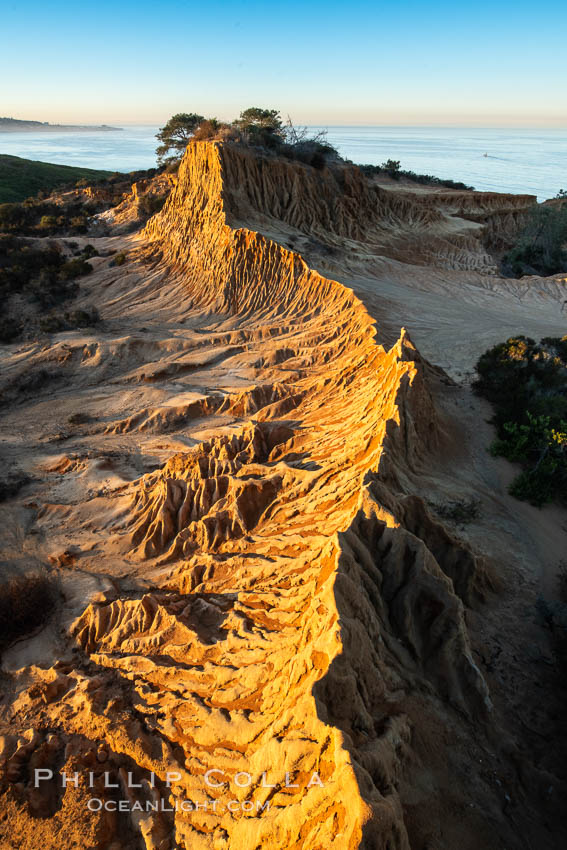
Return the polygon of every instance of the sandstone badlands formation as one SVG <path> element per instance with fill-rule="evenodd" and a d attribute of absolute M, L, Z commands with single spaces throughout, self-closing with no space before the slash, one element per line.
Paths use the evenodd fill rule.
<path fill-rule="evenodd" d="M 520 225 L 533 198 L 373 182 L 352 165 L 321 171 L 229 145 L 202 141 L 189 145 L 166 204 L 141 230 L 131 232 L 138 192 L 107 215 L 112 235 L 85 239 L 100 250 L 83 298 L 103 316 L 97 330 L 64 332 L 38 342 L 4 346 L 0 434 L 4 463 L 21 469 L 30 482 L 2 506 L 2 557 L 11 570 L 47 569 L 58 585 L 57 602 L 45 628 L 8 648 L 2 656 L 0 848 L 151 848 L 155 850 L 474 850 L 562 848 L 567 838 L 558 813 L 566 787 L 556 721 L 557 707 L 547 634 L 537 619 L 537 594 L 553 594 L 553 570 L 565 548 L 565 518 L 558 507 L 538 511 L 507 496 L 508 464 L 488 456 L 490 409 L 470 393 L 470 373 L 480 352 L 515 332 L 537 336 L 564 332 L 565 281 L 558 278 L 503 280 L 492 255 Z M 478 521 L 462 529 L 437 510 L 452 499 L 475 497 L 481 505 Z M 128 263 L 117 268 L 104 255 L 111 249 L 127 251 Z"/>

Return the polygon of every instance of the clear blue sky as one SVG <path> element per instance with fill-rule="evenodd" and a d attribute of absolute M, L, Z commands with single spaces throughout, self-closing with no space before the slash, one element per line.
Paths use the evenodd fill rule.
<path fill-rule="evenodd" d="M 248 105 L 276 107 L 299 123 L 326 124 L 438 124 L 567 126 L 567 3 L 557 0 L 534 2 L 499 0 L 408 2 L 296 2 L 175 2 L 171 0 L 105 0 L 80 2 L 3 0 L 0 115 L 60 122 L 163 123 L 172 113 L 189 110 L 230 120 Z"/>

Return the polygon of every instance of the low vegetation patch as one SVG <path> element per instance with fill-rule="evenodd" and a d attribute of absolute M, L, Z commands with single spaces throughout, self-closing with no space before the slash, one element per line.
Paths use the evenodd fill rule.
<path fill-rule="evenodd" d="M 79 309 L 71 311 L 66 311 L 62 313 L 52 313 L 39 319 L 40 330 L 44 333 L 57 333 L 62 331 L 80 328 L 88 328 L 94 326 L 100 321 L 98 310 L 92 306 L 85 309 Z"/>
<path fill-rule="evenodd" d="M 436 513 L 442 518 L 453 522 L 457 525 L 462 526 L 474 522 L 480 516 L 480 501 L 476 497 L 451 500 L 441 504 L 434 504 L 433 507 Z"/>
<path fill-rule="evenodd" d="M 88 168 L 60 165 L 31 160 L 9 155 L 0 155 L 0 204 L 24 201 L 28 197 L 36 195 L 39 191 L 50 192 L 55 189 L 66 187 L 71 188 L 80 180 L 84 180 L 86 185 L 99 183 L 111 176 L 112 172 Z"/>
<path fill-rule="evenodd" d="M 338 153 L 334 147 L 327 142 L 325 130 L 313 133 L 306 128 L 295 127 L 289 118 L 285 124 L 278 110 L 251 107 L 242 111 L 239 117 L 230 123 L 222 122 L 215 118 L 206 118 L 195 113 L 181 113 L 174 115 L 158 133 L 156 137 L 160 143 L 156 150 L 158 162 L 173 167 L 178 163 L 190 142 L 215 139 L 263 149 L 266 152 L 303 162 L 319 169 L 324 168 L 328 159 L 338 159 Z"/>
<path fill-rule="evenodd" d="M 76 426 L 89 423 L 92 419 L 91 415 L 84 411 L 79 411 L 68 416 L 68 425 Z"/>
<path fill-rule="evenodd" d="M 7 202 L 8 198 L 0 193 L 0 233 L 32 236 L 79 235 L 87 232 L 93 216 L 120 203 L 129 193 L 134 182 L 151 179 L 159 172 L 158 168 L 121 174 L 117 173 L 106 176 L 108 172 L 97 172 L 89 169 L 80 169 L 86 173 L 90 171 L 101 176 L 94 180 L 84 177 L 72 184 L 62 187 L 60 192 L 49 195 L 48 191 L 42 190 L 32 197 L 25 194 L 23 200 Z M 49 166 L 49 163 L 37 163 L 37 165 Z"/>
<path fill-rule="evenodd" d="M 369 165 L 367 164 L 359 166 L 363 172 L 368 176 L 381 175 L 386 175 L 395 180 L 399 180 L 403 178 L 419 184 L 437 186 L 458 190 L 472 191 L 473 187 L 462 182 L 449 179 L 438 178 L 432 175 L 423 175 L 410 170 L 405 170 L 401 168 L 401 162 L 396 160 L 389 159 L 380 165 Z"/>
<path fill-rule="evenodd" d="M 32 633 L 46 622 L 53 611 L 58 595 L 55 581 L 47 574 L 43 572 L 35 572 L 11 578 L 0 585 L 0 652 L 4 651 L 13 642 Z"/>
<path fill-rule="evenodd" d="M 0 297 L 2 301 L 4 314 L 0 322 L 0 343 L 8 343 L 18 339 L 26 328 L 32 326 L 31 313 L 36 312 L 39 316 L 39 322 L 45 316 L 45 312 L 76 296 L 78 289 L 77 279 L 92 272 L 92 266 L 85 257 L 92 257 L 94 249 L 88 245 L 84 253 L 72 258 L 66 256 L 60 243 L 49 239 L 45 244 L 8 235 L 0 236 Z M 13 306 L 18 300 L 29 305 L 30 309 L 26 312 Z M 15 318 L 20 313 L 23 318 Z"/>
<path fill-rule="evenodd" d="M 45 246 L 40 244 L 9 236 L 0 236 L 0 296 L 4 300 L 14 293 L 23 293 L 28 297 L 38 301 L 44 308 L 70 296 L 72 289 L 68 286 L 71 281 L 92 271 L 92 266 L 82 257 L 70 259 L 66 258 L 59 243 L 52 241 Z"/>
<path fill-rule="evenodd" d="M 127 254 L 124 252 L 117 252 L 114 256 L 110 263 L 111 266 L 122 266 L 127 260 Z"/>
<path fill-rule="evenodd" d="M 139 210 L 143 216 L 150 217 L 161 210 L 168 196 L 168 193 L 160 194 L 148 194 L 141 196 L 139 203 Z"/>
<path fill-rule="evenodd" d="M 518 336 L 494 347 L 481 356 L 476 367 L 478 378 L 474 385 L 477 392 L 489 400 L 494 408 L 494 423 L 497 429 L 497 438 L 491 446 L 491 452 L 521 465 L 522 470 L 510 486 L 510 493 L 519 499 L 526 500 L 538 506 L 554 500 L 567 502 L 567 336 L 560 338 L 543 338 L 539 344 L 529 338 Z"/>
<path fill-rule="evenodd" d="M 63 205 L 51 200 L 38 198 L 28 200 L 22 203 L 10 203 L 0 205 L 0 232 L 7 234 L 38 236 L 49 236 L 57 234 L 74 234 L 78 235 L 86 233 L 90 217 L 100 210 L 95 201 L 85 201 L 80 198 L 74 198 L 68 203 Z"/>
<path fill-rule="evenodd" d="M 501 270 L 506 276 L 519 277 L 526 275 L 549 275 L 567 271 L 567 201 L 561 192 L 556 199 L 548 203 L 535 206 L 529 213 L 527 224 L 519 235 L 516 241 L 503 257 L 501 263 Z"/>

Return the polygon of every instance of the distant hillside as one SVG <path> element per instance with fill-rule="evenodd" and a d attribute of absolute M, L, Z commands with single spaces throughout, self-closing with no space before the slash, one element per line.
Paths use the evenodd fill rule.
<path fill-rule="evenodd" d="M 73 185 L 79 180 L 84 178 L 94 182 L 104 179 L 110 176 L 112 172 L 81 167 L 66 166 L 25 159 L 9 155 L 0 155 L 0 203 L 18 202 L 35 195 L 42 190 L 48 192 L 62 186 Z"/>
<path fill-rule="evenodd" d="M 33 131 L 37 132 L 46 131 L 117 131 L 123 129 L 107 125 L 73 125 L 51 124 L 48 122 L 42 122 L 30 120 L 22 120 L 9 117 L 0 117 L 0 132 L 18 132 Z"/>

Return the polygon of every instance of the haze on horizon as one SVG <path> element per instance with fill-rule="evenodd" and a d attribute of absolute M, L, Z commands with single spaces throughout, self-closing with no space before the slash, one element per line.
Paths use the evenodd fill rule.
<path fill-rule="evenodd" d="M 248 105 L 274 106 L 297 123 L 383 125 L 543 126 L 567 127 L 567 102 L 564 63 L 564 34 L 567 28 L 567 8 L 557 0 L 544 0 L 538 5 L 505 0 L 496 8 L 486 0 L 455 5 L 446 1 L 389 3 L 303 3 L 213 2 L 207 5 L 166 0 L 158 6 L 145 1 L 116 4 L 108 0 L 80 5 L 62 0 L 46 5 L 34 0 L 4 10 L 0 73 L 11 82 L 0 103 L 1 115 L 54 123 L 161 124 L 176 111 L 194 111 L 229 121 Z"/>

